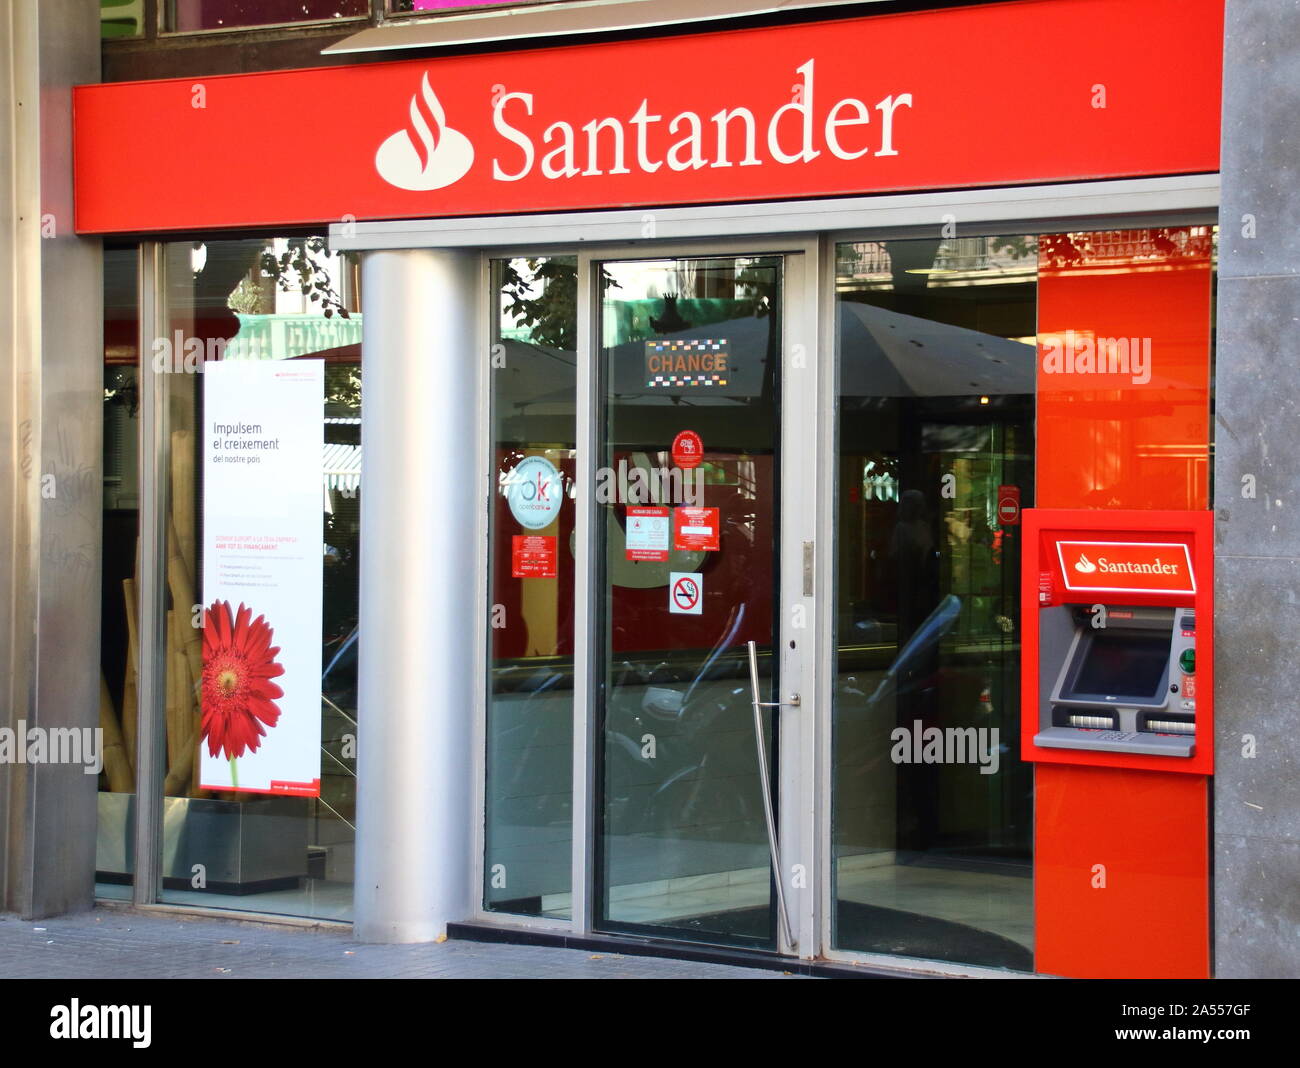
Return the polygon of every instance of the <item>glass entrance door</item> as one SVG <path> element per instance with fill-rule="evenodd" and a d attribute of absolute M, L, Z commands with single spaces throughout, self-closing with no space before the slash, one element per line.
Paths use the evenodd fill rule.
<path fill-rule="evenodd" d="M 768 255 L 608 261 L 596 264 L 599 384 L 595 551 L 597 774 L 594 925 L 598 928 L 768 949 L 778 948 L 779 917 L 762 772 L 775 784 L 780 764 L 780 720 L 789 707 L 761 707 L 763 767 L 760 763 L 750 659 L 752 645 L 762 703 L 788 688 L 791 648 L 781 646 L 782 413 L 785 292 L 791 257 Z M 781 802 L 770 794 L 773 818 L 780 819 Z"/>

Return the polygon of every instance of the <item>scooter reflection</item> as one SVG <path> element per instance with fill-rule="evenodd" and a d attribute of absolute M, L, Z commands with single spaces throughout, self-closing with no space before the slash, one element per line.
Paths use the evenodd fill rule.
<path fill-rule="evenodd" d="M 625 658 L 611 674 L 605 702 L 605 794 L 607 809 L 606 834 L 672 836 L 687 827 L 692 835 L 737 835 L 742 824 L 762 821 L 762 809 L 752 741 L 752 703 L 743 648 L 736 640 L 745 620 L 746 605 L 734 605 L 708 655 L 693 668 L 679 658 L 663 657 L 655 661 Z"/>

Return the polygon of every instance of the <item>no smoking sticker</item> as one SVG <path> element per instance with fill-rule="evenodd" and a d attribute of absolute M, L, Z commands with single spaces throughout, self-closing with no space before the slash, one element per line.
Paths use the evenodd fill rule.
<path fill-rule="evenodd" d="M 702 615 L 703 580 L 698 573 L 684 573 L 672 572 L 669 578 L 669 612 L 674 614 Z"/>

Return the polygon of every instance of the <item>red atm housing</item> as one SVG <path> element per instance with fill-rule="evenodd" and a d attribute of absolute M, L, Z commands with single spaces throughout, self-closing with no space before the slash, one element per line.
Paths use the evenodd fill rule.
<path fill-rule="evenodd" d="M 1096 509 L 1030 508 L 1024 514 L 1022 606 L 1023 634 L 1021 730 L 1021 758 L 1045 764 L 1072 764 L 1081 767 L 1132 768 L 1208 776 L 1214 769 L 1214 561 L 1212 512 L 1100 511 Z M 1041 661 L 1040 612 L 1064 604 L 1189 609 L 1195 614 L 1195 671 L 1180 678 L 1171 674 L 1170 681 L 1195 702 L 1195 725 L 1191 756 L 1156 755 L 1133 752 L 1049 747 L 1034 743 L 1043 723 L 1043 672 L 1056 673 L 1062 665 Z"/>
<path fill-rule="evenodd" d="M 1212 511 L 1185 511 L 1029 509 L 1024 512 L 1022 607 L 1022 758 L 1032 762 L 1129 768 L 1207 775 L 1213 772 L 1213 578 Z M 1148 755 L 1115 751 L 1051 748 L 1034 744 L 1041 725 L 1042 671 L 1055 671 L 1059 665 L 1042 663 L 1039 619 L 1042 609 L 1065 604 L 1193 609 L 1196 618 L 1194 687 L 1195 715 L 1194 751 L 1190 757 Z M 1131 570 L 1081 574 L 1074 565 L 1081 561 L 1095 567 L 1094 558 L 1110 558 Z M 1154 573 L 1143 569 L 1148 561 L 1163 560 L 1166 569 Z"/>
<path fill-rule="evenodd" d="M 1022 758 L 1035 762 L 1035 970 L 1041 973 L 1083 978 L 1206 978 L 1210 976 L 1209 775 L 1213 769 L 1213 532 L 1211 511 L 1027 509 L 1023 514 Z M 1041 663 L 1040 620 L 1043 607 L 1092 604 L 1189 608 L 1195 614 L 1195 744 L 1190 756 L 1046 747 L 1034 743 L 1041 728 L 1042 670 L 1059 671 Z M 1100 587 L 1121 584 L 1097 576 L 1067 582 L 1064 570 L 1090 549 L 1070 542 L 1101 544 L 1108 559 L 1141 561 L 1113 548 L 1118 545 L 1153 546 L 1162 562 L 1191 560 L 1193 585 L 1182 583 L 1187 576 L 1168 575 L 1152 584 L 1111 591 Z"/>

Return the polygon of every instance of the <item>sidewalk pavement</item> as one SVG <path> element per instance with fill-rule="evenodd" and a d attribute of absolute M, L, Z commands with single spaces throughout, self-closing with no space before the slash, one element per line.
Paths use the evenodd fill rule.
<path fill-rule="evenodd" d="M 86 914 L 27 922 L 11 915 L 0 915 L 0 978 L 118 979 L 243 978 L 407 978 L 756 979 L 789 978 L 780 972 L 674 960 L 555 948 L 449 941 L 440 944 L 370 945 L 354 942 L 349 930 L 336 927 L 302 927 L 101 906 Z"/>

